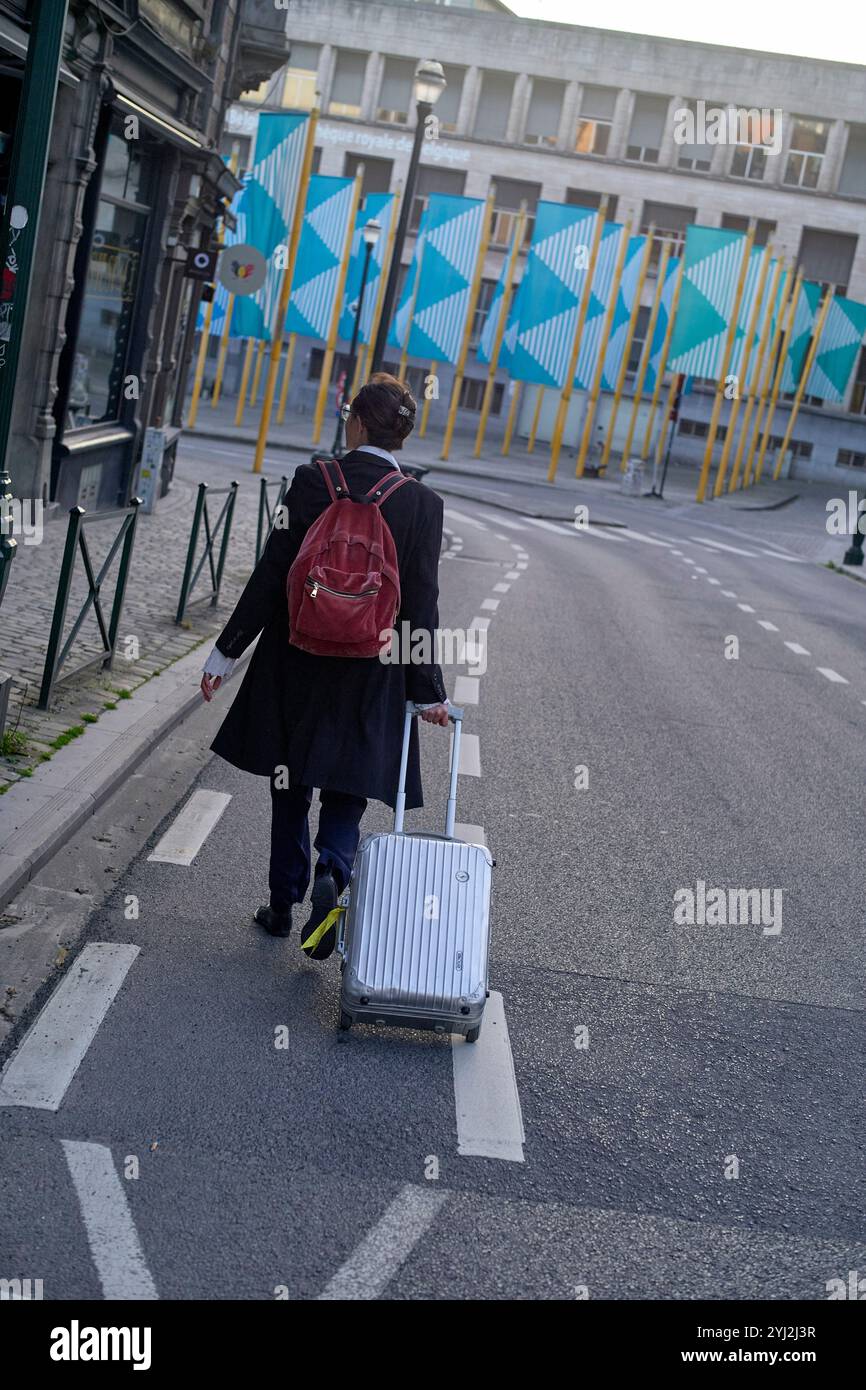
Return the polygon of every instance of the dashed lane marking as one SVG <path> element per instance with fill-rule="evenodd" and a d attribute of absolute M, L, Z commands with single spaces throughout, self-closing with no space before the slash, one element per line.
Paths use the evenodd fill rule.
<path fill-rule="evenodd" d="M 513 581 L 520 578 L 520 572 L 516 570 L 507 571 L 505 577 L 508 580 Z"/>
<path fill-rule="evenodd" d="M 482 826 L 466 823 L 455 823 L 454 830 L 454 834 L 455 838 L 465 843 L 474 844 L 478 844 L 486 847 L 487 843 L 484 830 Z"/>
<path fill-rule="evenodd" d="M 467 1044 L 464 1039 L 452 1035 L 452 1056 L 459 1155 L 494 1158 L 524 1163 L 525 1134 L 502 994 L 491 990 L 486 1007 L 480 1036 L 476 1044 Z"/>
<path fill-rule="evenodd" d="M 146 1263 L 121 1180 L 116 1170 L 110 1149 L 102 1144 L 61 1140 L 78 1199 L 89 1245 L 105 1299 L 128 1300 L 157 1300 L 158 1295 Z"/>
<path fill-rule="evenodd" d="M 737 596 L 735 591 L 726 590 L 722 590 L 722 594 L 727 597 L 732 598 L 736 598 Z"/>
<path fill-rule="evenodd" d="M 848 680 L 831 668 L 827 668 L 817 667 L 816 670 L 831 682 L 836 683 L 849 684 Z"/>
<path fill-rule="evenodd" d="M 499 607 L 501 600 L 497 599 L 485 598 L 481 603 L 481 608 L 494 613 Z"/>
<path fill-rule="evenodd" d="M 522 531 L 526 529 L 525 525 L 500 516 L 495 516 L 486 512 L 479 513 L 488 520 L 509 530 Z"/>
<path fill-rule="evenodd" d="M 621 528 L 620 534 L 641 542 L 648 544 L 665 548 L 669 548 L 670 544 L 669 542 L 626 528 Z"/>
<path fill-rule="evenodd" d="M 480 689 L 480 678 L 461 675 L 455 679 L 454 694 L 454 702 L 458 707 L 468 704 L 477 705 L 479 701 Z"/>
<path fill-rule="evenodd" d="M 754 613 L 755 609 L 751 606 L 744 603 L 740 602 L 736 605 L 740 610 L 746 613 Z"/>
<path fill-rule="evenodd" d="M 476 615 L 470 624 L 469 631 L 476 630 L 486 631 L 490 627 L 491 618 L 487 616 Z"/>
<path fill-rule="evenodd" d="M 407 1184 L 389 1205 L 381 1217 L 318 1296 L 318 1301 L 369 1301 L 377 1299 L 426 1233 L 447 1200 L 447 1193 Z"/>
<path fill-rule="evenodd" d="M 763 620 L 757 619 L 757 624 L 767 631 L 778 632 L 779 628 L 774 624 L 767 620 Z"/>
<path fill-rule="evenodd" d="M 137 945 L 96 942 L 84 947 L 54 991 L 6 1065 L 0 1078 L 0 1105 L 57 1111 L 76 1072 L 140 949 Z"/>
<path fill-rule="evenodd" d="M 458 766 L 458 775 L 481 777 L 480 754 L 480 740 L 477 734 L 463 733 L 460 743 L 460 756 Z M 450 744 L 454 745 L 452 732 Z"/>
<path fill-rule="evenodd" d="M 756 558 L 756 552 L 747 550 L 717 541 L 706 538 L 696 536 L 692 536 L 691 539 L 698 543 L 713 549 L 725 551 L 747 557 L 752 558 Z"/>
<path fill-rule="evenodd" d="M 148 858 L 149 862 L 168 863 L 185 866 L 191 865 L 207 838 L 218 822 L 231 799 L 231 795 L 223 792 L 203 789 L 198 789 L 191 796 Z"/>
<path fill-rule="evenodd" d="M 785 641 L 784 644 L 787 648 L 795 654 L 808 656 L 811 655 L 810 651 L 798 643 L 791 641 Z"/>
<path fill-rule="evenodd" d="M 486 531 L 489 529 L 484 523 L 477 520 L 462 513 L 446 508 L 443 514 L 451 519 L 458 521 L 464 524 Z"/>
<path fill-rule="evenodd" d="M 539 518 L 526 518 L 531 525 L 550 531 L 560 535 L 569 533 L 570 528 L 568 522 L 555 523 Z"/>

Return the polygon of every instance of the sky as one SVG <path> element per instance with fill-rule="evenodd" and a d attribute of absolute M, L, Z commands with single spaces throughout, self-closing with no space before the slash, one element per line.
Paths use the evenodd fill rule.
<path fill-rule="evenodd" d="M 866 64 L 866 20 L 858 0 L 782 0 L 687 0 L 683 3 L 647 5 L 647 0 L 607 0 L 601 5 L 583 0 L 505 0 L 515 13 L 525 17 L 740 47 Z M 864 109 L 866 105 L 866 76 L 864 72 Z"/>

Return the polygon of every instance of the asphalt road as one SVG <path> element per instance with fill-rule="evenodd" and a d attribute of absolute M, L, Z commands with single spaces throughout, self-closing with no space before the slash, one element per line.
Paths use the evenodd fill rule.
<path fill-rule="evenodd" d="M 862 772 L 866 743 L 866 665 L 863 587 L 828 571 L 747 549 L 718 530 L 670 515 L 581 534 L 565 524 L 537 525 L 488 501 L 446 498 L 447 550 L 441 566 L 441 624 L 455 628 L 489 615 L 487 667 L 464 727 L 478 738 L 478 772 L 461 776 L 458 820 L 481 828 L 495 857 L 491 988 L 502 997 L 505 1018 L 476 1044 L 484 1085 L 517 1086 L 525 1136 L 521 1158 L 460 1153 L 461 1041 L 367 1027 L 337 1032 L 338 962 L 308 963 L 296 942 L 267 939 L 249 920 L 266 891 L 268 787 L 200 754 L 164 818 L 88 921 L 83 942 L 139 946 L 55 1113 L 20 1104 L 0 1108 L 0 1204 L 4 1274 L 44 1278 L 46 1297 L 246 1298 L 527 1299 L 826 1299 L 827 1281 L 864 1268 L 862 1099 L 864 986 Z M 675 923 L 675 894 L 702 881 L 710 888 L 779 890 L 783 916 L 734 926 Z M 148 860 L 194 789 L 231 797 L 189 867 Z M 439 829 L 448 738 L 422 728 L 427 806 L 414 823 Z M 206 747 L 232 688 L 183 725 L 184 749 Z M 135 811 L 135 786 L 117 795 L 109 812 L 120 828 Z M 384 828 L 387 813 L 374 806 L 365 825 Z M 101 1200 L 102 1236 L 87 1211 Z"/>

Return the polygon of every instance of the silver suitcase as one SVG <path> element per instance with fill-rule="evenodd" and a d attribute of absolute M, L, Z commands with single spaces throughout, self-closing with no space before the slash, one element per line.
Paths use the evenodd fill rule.
<path fill-rule="evenodd" d="M 454 726 L 445 835 L 404 833 L 405 787 L 410 731 L 417 710 L 411 702 L 406 707 L 400 775 L 393 831 L 365 835 L 360 843 L 344 902 L 339 948 L 343 957 L 340 1027 L 345 1029 L 360 1021 L 459 1034 L 474 1043 L 480 1032 L 488 989 L 489 916 L 492 858 L 486 847 L 453 839 L 463 709 L 448 707 Z"/>

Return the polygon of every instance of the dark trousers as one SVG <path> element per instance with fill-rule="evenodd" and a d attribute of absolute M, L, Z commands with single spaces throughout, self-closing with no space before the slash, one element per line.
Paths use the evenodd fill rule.
<path fill-rule="evenodd" d="M 269 878 L 270 904 L 275 911 L 284 912 L 304 898 L 310 881 L 310 842 L 308 816 L 313 788 L 302 785 L 277 789 L 273 775 L 271 781 L 272 816 Z M 366 799 L 344 793 L 325 790 L 320 793 L 320 812 L 318 832 L 315 841 L 319 867 L 328 869 L 334 875 L 338 891 L 342 892 L 349 878 L 360 835 L 360 822 L 367 805 Z"/>

